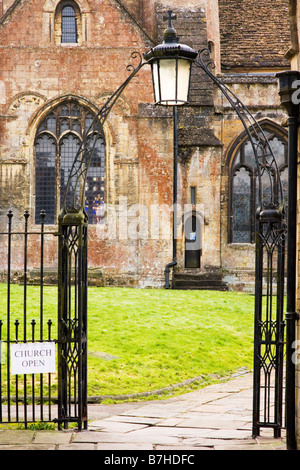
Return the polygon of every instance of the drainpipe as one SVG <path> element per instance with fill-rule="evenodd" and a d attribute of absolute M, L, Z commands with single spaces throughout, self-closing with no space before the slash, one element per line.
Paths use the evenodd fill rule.
<path fill-rule="evenodd" d="M 286 294 L 287 298 L 286 325 L 286 438 L 287 450 L 297 450 L 295 418 L 296 414 L 295 383 L 295 361 L 292 360 L 295 350 L 296 328 L 296 323 L 298 316 L 296 309 L 296 275 L 297 253 L 297 168 L 298 142 L 299 100 L 295 92 L 300 84 L 300 72 L 296 71 L 289 71 L 276 74 L 279 79 L 279 93 L 282 105 L 286 108 L 288 115 L 288 127 L 289 131 L 288 144 L 288 194 L 287 231 L 287 290 Z"/>
<path fill-rule="evenodd" d="M 174 155 L 173 162 L 174 166 L 173 171 L 173 258 L 171 262 L 166 265 L 165 270 L 165 288 L 168 289 L 172 287 L 170 284 L 169 278 L 170 270 L 177 265 L 177 229 L 176 231 L 177 223 L 177 175 L 178 153 L 178 127 L 177 110 L 177 106 L 173 106 L 173 131 L 174 135 L 173 140 L 173 149 Z"/>

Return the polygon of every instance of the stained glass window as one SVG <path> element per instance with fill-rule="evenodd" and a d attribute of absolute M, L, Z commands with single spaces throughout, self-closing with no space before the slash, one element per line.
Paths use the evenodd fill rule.
<path fill-rule="evenodd" d="M 232 232 L 232 242 L 247 243 L 251 243 L 251 233 L 250 229 L 251 225 L 251 173 L 244 167 L 240 167 L 237 171 L 233 178 L 232 199 L 233 223 Z"/>
<path fill-rule="evenodd" d="M 56 142 L 54 138 L 47 133 L 43 133 L 37 138 L 35 146 L 36 162 L 36 182 L 35 186 L 36 206 L 36 215 L 38 219 L 41 210 L 45 210 L 46 214 L 45 223 L 53 223 L 55 214 L 55 196 L 56 174 Z"/>
<path fill-rule="evenodd" d="M 230 171 L 230 196 L 229 219 L 229 243 L 254 243 L 255 239 L 255 214 L 258 203 L 258 193 L 259 189 L 258 185 L 257 166 L 251 142 L 245 138 L 244 140 L 240 139 L 238 144 L 231 152 L 229 165 Z M 278 126 L 269 123 L 261 126 L 271 146 L 280 172 L 282 185 L 285 198 L 287 198 L 287 186 L 288 182 L 287 177 L 287 137 L 285 131 Z M 268 173 L 262 173 L 263 187 L 263 197 L 267 198 L 270 196 L 271 186 Z M 277 184 L 274 184 L 275 189 Z"/>
<path fill-rule="evenodd" d="M 58 214 L 61 207 L 72 164 L 86 132 L 91 133 L 87 142 L 87 149 L 94 147 L 94 151 L 87 175 L 85 190 L 85 208 L 91 225 L 99 223 L 104 216 L 105 176 L 105 143 L 101 126 L 97 122 L 91 127 L 94 117 L 93 113 L 85 106 L 80 106 L 74 100 L 56 107 L 43 119 L 38 128 L 35 141 L 35 188 L 36 224 L 40 222 L 39 211 L 46 210 L 46 216 L 45 223 L 50 224 L 56 223 Z"/>

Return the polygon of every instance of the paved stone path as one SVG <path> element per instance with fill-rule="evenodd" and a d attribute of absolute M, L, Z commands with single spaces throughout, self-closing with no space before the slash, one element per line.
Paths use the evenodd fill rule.
<path fill-rule="evenodd" d="M 251 435 L 252 425 L 252 373 L 246 374 L 222 383 L 214 385 L 176 397 L 161 401 L 140 402 L 111 405 L 89 405 L 89 423 L 88 430 L 78 432 L 73 430 L 55 431 L 42 431 L 0 429 L 0 450 L 78 450 L 133 451 L 137 450 L 154 451 L 180 451 L 195 452 L 201 450 L 286 450 L 284 430 L 280 439 L 274 439 L 272 430 L 262 430 L 260 438 L 252 439 Z"/>

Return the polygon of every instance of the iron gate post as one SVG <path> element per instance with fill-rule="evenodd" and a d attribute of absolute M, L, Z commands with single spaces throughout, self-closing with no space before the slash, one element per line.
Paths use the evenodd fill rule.
<path fill-rule="evenodd" d="M 284 325 L 283 318 L 284 284 L 285 236 L 284 214 L 280 210 L 272 208 L 257 212 L 256 249 L 255 311 L 254 330 L 254 361 L 253 384 L 253 423 L 252 434 L 253 438 L 260 436 L 260 427 L 272 427 L 274 431 L 274 438 L 281 437 L 282 422 L 284 343 Z M 272 302 L 276 298 L 276 305 Z M 263 298 L 266 303 L 263 307 Z"/>
<path fill-rule="evenodd" d="M 281 99 L 281 103 L 285 108 L 288 114 L 288 127 L 289 131 L 288 142 L 288 185 L 287 244 L 288 248 L 287 253 L 287 292 L 286 321 L 286 422 L 287 444 L 288 450 L 296 450 L 296 440 L 295 417 L 296 412 L 295 393 L 295 362 L 292 360 L 294 351 L 296 335 L 296 321 L 298 318 L 296 311 L 296 279 L 297 257 L 297 188 L 298 170 L 297 166 L 298 150 L 299 101 L 299 99 L 295 93 L 300 84 L 300 71 L 287 71 L 276 74 L 279 79 L 279 94 Z"/>
<path fill-rule="evenodd" d="M 60 427 L 63 422 L 65 428 L 72 421 L 78 423 L 78 429 L 87 428 L 87 296 L 88 292 L 87 277 L 87 242 L 88 226 L 87 219 L 81 211 L 77 213 L 71 213 L 59 218 L 59 258 L 58 281 L 58 411 L 58 422 Z"/>
<path fill-rule="evenodd" d="M 263 286 L 263 249 L 261 237 L 259 235 L 259 230 L 256 229 L 255 252 L 255 302 L 254 337 L 254 350 L 255 352 L 260 349 L 260 331 L 259 322 L 256 320 L 262 318 L 262 308 Z M 253 382 L 253 394 L 252 427 L 252 437 L 254 438 L 260 435 L 260 428 L 258 424 L 260 408 L 260 395 L 261 381 L 259 353 L 254 353 Z M 259 213 L 256 216 L 256 224 L 259 225 Z"/>

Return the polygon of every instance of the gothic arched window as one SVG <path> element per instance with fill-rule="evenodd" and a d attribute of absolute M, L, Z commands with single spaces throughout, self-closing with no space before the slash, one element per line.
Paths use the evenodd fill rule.
<path fill-rule="evenodd" d="M 46 211 L 45 224 L 55 224 L 62 203 L 72 163 L 86 132 L 90 131 L 90 136 L 87 140 L 87 148 L 93 144 L 96 136 L 95 151 L 87 175 L 85 194 L 85 209 L 88 215 L 90 224 L 97 224 L 103 217 L 104 212 L 105 174 L 105 144 L 101 127 L 97 124 L 90 129 L 95 115 L 85 106 L 79 105 L 74 99 L 56 106 L 43 120 L 37 130 L 35 141 L 35 218 L 37 225 L 39 222 L 41 209 Z"/>
<path fill-rule="evenodd" d="M 61 43 L 77 43 L 77 22 L 75 10 L 72 5 L 67 5 L 62 8 L 61 15 Z"/>
<path fill-rule="evenodd" d="M 57 6 L 55 13 L 54 37 L 56 44 L 76 44 L 82 42 L 82 25 L 81 12 L 79 7 L 75 1 L 71 0 L 62 0 Z"/>
<path fill-rule="evenodd" d="M 258 203 L 258 184 L 257 167 L 251 143 L 246 134 L 244 134 L 237 141 L 236 145 L 231 150 L 229 157 L 229 179 L 228 238 L 229 243 L 254 243 L 255 239 L 255 214 Z M 265 121 L 261 126 L 269 142 L 275 157 L 280 174 L 285 198 L 287 198 L 287 186 L 288 182 L 287 167 L 288 163 L 287 146 L 287 133 L 279 126 Z"/>

